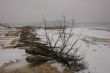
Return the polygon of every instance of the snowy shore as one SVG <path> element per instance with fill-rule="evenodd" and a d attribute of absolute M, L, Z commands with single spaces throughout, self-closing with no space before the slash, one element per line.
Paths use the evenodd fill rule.
<path fill-rule="evenodd" d="M 79 45 L 81 45 L 80 51 L 82 51 L 79 53 L 83 54 L 88 65 L 88 69 L 83 72 L 86 73 L 109 73 L 110 71 L 110 57 L 109 59 L 110 55 L 110 31 L 101 30 L 88 28 L 73 28 L 72 32 L 74 35 L 78 35 L 81 34 L 81 36 L 78 42 Z M 6 66 L 4 66 L 5 68 L 9 69 L 14 67 L 15 68 L 19 68 L 24 66 L 29 63 L 25 62 L 25 58 L 27 54 L 25 53 L 23 49 L 0 49 L 0 69 L 4 65 L 9 63 L 11 62 L 13 63 Z M 36 31 L 41 38 L 45 40 L 44 34 L 45 36 L 45 31 L 42 29 L 38 29 L 40 30 L 36 30 Z M 48 35 L 55 35 L 52 37 L 56 38 L 57 36 L 57 31 L 53 30 L 48 30 L 46 31 L 51 34 Z M 67 31 L 68 33 L 70 29 L 67 29 Z M 22 66 L 19 66 L 20 65 Z"/>

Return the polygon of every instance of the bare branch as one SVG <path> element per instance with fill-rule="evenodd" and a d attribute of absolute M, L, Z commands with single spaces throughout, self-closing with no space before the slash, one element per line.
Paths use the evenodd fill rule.
<path fill-rule="evenodd" d="M 73 49 L 73 45 L 74 47 L 75 45 L 78 41 L 80 37 L 80 34 L 79 36 L 75 42 L 73 43 L 71 47 L 66 53 L 67 54 Z"/>
<path fill-rule="evenodd" d="M 72 32 L 71 34 L 72 30 L 72 27 L 70 31 L 70 32 L 65 42 L 65 43 L 61 49 L 61 52 L 64 50 L 67 45 L 69 40 L 72 36 Z"/>
<path fill-rule="evenodd" d="M 46 38 L 51 50 L 53 50 L 52 47 L 51 40 L 50 40 L 46 30 L 46 27 L 47 25 L 45 20 L 43 16 L 43 21 L 45 26 L 44 30 L 45 29 Z"/>

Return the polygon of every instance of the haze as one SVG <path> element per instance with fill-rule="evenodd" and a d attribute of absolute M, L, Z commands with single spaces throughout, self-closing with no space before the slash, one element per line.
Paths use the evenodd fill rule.
<path fill-rule="evenodd" d="M 18 23 L 22 24 L 31 23 L 41 22 L 42 20 L 42 16 L 46 17 L 49 20 L 56 20 L 56 19 L 61 17 L 63 14 L 69 18 L 67 19 L 73 19 L 74 17 L 75 22 L 82 23 L 97 23 L 106 22 L 110 22 L 110 0 L 0 0 L 0 22 L 3 23 L 15 23 L 20 24 Z"/>

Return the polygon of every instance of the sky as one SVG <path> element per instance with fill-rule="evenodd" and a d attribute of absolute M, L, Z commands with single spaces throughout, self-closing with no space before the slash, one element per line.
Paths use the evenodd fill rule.
<path fill-rule="evenodd" d="M 74 19 L 75 22 L 80 23 L 97 23 L 106 22 L 110 22 L 110 0 L 0 0 L 0 22 L 3 23 L 12 23 L 23 24 L 32 23 L 41 22 L 43 18 L 42 17 L 46 18 L 46 20 L 50 20 L 50 21 L 58 19 L 62 19 L 63 15 L 64 16 L 68 19 L 66 20 L 70 20 Z"/>

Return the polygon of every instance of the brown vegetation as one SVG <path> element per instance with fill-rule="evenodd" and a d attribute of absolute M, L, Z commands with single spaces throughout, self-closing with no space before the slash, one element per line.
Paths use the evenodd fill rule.
<path fill-rule="evenodd" d="M 12 70 L 1 69 L 0 72 L 1 73 L 72 73 L 69 69 L 65 67 L 62 72 L 58 71 L 57 68 L 51 66 L 51 64 L 44 64 L 39 66 L 33 67 L 28 65 L 28 66 L 18 69 Z"/>

